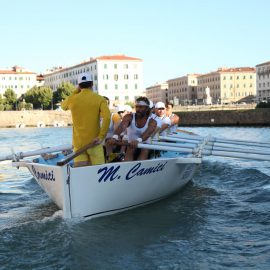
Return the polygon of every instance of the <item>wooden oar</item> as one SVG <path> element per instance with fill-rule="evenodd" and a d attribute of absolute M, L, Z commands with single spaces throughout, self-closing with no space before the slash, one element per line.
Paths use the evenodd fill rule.
<path fill-rule="evenodd" d="M 62 166 L 66 164 L 70 161 L 74 159 L 74 158 L 78 156 L 90 148 L 91 148 L 97 145 L 95 142 L 92 142 L 88 144 L 83 147 L 77 151 L 73 153 L 72 153 L 69 155 L 63 160 L 57 162 L 58 167 L 59 166 Z"/>
<path fill-rule="evenodd" d="M 9 160 L 15 160 L 17 161 L 23 158 L 27 157 L 40 155 L 49 153 L 63 151 L 72 149 L 72 146 L 70 145 L 59 145 L 61 146 L 49 147 L 43 148 L 31 151 L 25 152 L 20 152 L 13 154 L 12 154 L 5 156 L 0 157 L 0 161 Z"/>

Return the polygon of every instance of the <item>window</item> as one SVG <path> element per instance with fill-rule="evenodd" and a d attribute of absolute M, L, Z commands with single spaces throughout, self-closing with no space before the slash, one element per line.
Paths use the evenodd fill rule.
<path fill-rule="evenodd" d="M 243 79 L 247 78 L 245 77 L 247 76 L 243 76 Z"/>
<path fill-rule="evenodd" d="M 117 81 L 118 81 L 118 74 L 114 74 L 114 80 Z"/>
<path fill-rule="evenodd" d="M 129 100 L 129 96 L 125 96 L 125 101 L 128 101 Z"/>
<path fill-rule="evenodd" d="M 136 83 L 134 86 L 135 89 L 138 89 L 138 85 Z"/>
<path fill-rule="evenodd" d="M 236 79 L 239 80 L 239 76 L 237 76 Z"/>
<path fill-rule="evenodd" d="M 115 84 L 115 90 L 118 90 L 118 86 L 119 85 Z"/>
<path fill-rule="evenodd" d="M 108 85 L 106 83 L 104 86 L 105 90 L 109 89 L 108 88 Z"/>
<path fill-rule="evenodd" d="M 134 74 L 134 79 L 138 79 L 138 74 Z"/>
<path fill-rule="evenodd" d="M 114 69 L 117 69 L 117 64 L 114 64 Z"/>
<path fill-rule="evenodd" d="M 104 69 L 107 69 L 107 64 L 104 64 Z"/>
<path fill-rule="evenodd" d="M 127 80 L 129 76 L 127 75 L 129 74 L 125 74 L 124 76 L 124 80 L 125 78 Z"/>
<path fill-rule="evenodd" d="M 119 100 L 119 96 L 115 96 L 115 101 L 118 101 Z"/>
<path fill-rule="evenodd" d="M 230 76 L 230 80 L 234 79 L 232 78 L 234 77 Z"/>
<path fill-rule="evenodd" d="M 226 80 L 226 76 L 225 77 L 224 75 L 223 80 Z"/>
<path fill-rule="evenodd" d="M 127 91 L 128 87 L 128 84 L 125 84 L 125 88 Z"/>
<path fill-rule="evenodd" d="M 124 69 L 128 69 L 128 64 L 124 64 Z"/>

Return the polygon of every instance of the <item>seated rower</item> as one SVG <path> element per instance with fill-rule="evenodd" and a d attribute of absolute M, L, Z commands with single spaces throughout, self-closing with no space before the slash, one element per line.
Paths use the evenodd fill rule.
<path fill-rule="evenodd" d="M 180 117 L 172 112 L 173 107 L 173 103 L 169 102 L 167 102 L 166 105 L 166 116 L 171 120 L 171 124 L 169 128 L 169 133 L 177 132 L 177 128 L 180 122 Z"/>
<path fill-rule="evenodd" d="M 106 136 L 105 142 L 106 154 L 106 160 L 107 162 L 115 158 L 115 157 L 113 154 L 113 150 L 114 146 L 113 146 L 108 143 L 109 139 L 111 139 L 115 131 L 122 121 L 123 117 L 127 114 L 129 113 L 125 105 L 119 105 L 116 113 L 112 113 L 111 115 L 110 124 L 108 132 Z"/>
<path fill-rule="evenodd" d="M 127 129 L 127 133 L 129 145 L 128 145 L 126 154 L 125 161 L 131 161 L 135 159 L 135 154 L 138 143 L 144 142 L 148 142 L 151 136 L 154 132 L 157 124 L 156 121 L 149 116 L 150 111 L 149 108 L 149 100 L 145 97 L 139 97 L 136 101 L 135 106 L 136 112 L 131 114 L 127 114 L 123 119 L 121 123 L 115 132 L 113 136 L 109 141 L 110 145 L 115 145 L 116 141 L 120 139 L 120 135 Z M 149 153 L 149 149 L 141 149 L 137 160 L 144 160 L 148 158 Z"/>
<path fill-rule="evenodd" d="M 162 102 L 157 102 L 155 105 L 155 113 L 152 117 L 155 121 L 156 119 L 158 130 L 157 128 L 156 133 L 158 132 L 160 135 L 165 136 L 166 136 L 166 129 L 167 129 L 171 126 L 171 122 L 170 118 L 166 116 L 165 109 L 165 104 Z M 157 138 L 157 136 L 154 137 Z"/>

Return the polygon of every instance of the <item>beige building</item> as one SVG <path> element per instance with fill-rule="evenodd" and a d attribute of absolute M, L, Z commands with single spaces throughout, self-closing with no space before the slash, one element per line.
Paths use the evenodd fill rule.
<path fill-rule="evenodd" d="M 26 69 L 22 67 L 16 66 L 15 66 L 10 69 L 0 69 L 0 93 L 3 97 L 3 95 L 7 89 L 12 89 L 17 94 L 17 98 L 18 98 L 28 90 L 34 86 L 37 85 L 37 74 Z"/>
<path fill-rule="evenodd" d="M 256 79 L 257 85 L 257 100 L 258 102 L 265 101 L 270 101 L 270 62 L 266 62 L 261 64 L 256 65 Z"/>
<path fill-rule="evenodd" d="M 146 88 L 145 93 L 146 97 L 150 100 L 155 104 L 157 102 L 161 101 L 165 103 L 167 100 L 167 96 L 168 84 L 166 83 L 160 83 L 162 84 L 157 84 Z"/>
<path fill-rule="evenodd" d="M 112 103 L 116 105 L 120 104 L 124 104 L 128 102 L 134 102 L 135 98 L 142 95 L 144 90 L 143 81 L 143 60 L 138 58 L 131 57 L 123 55 L 113 55 L 109 56 L 104 56 L 93 58 L 79 64 L 65 68 L 57 68 L 47 71 L 44 75 L 44 85 L 51 87 L 54 92 L 62 82 L 68 81 L 77 86 L 77 82 L 78 74 L 85 72 L 89 72 L 93 77 L 93 84 L 94 82 L 93 90 L 101 95 L 106 96 L 110 99 Z"/>
<path fill-rule="evenodd" d="M 223 104 L 241 102 L 253 102 L 256 95 L 256 75 L 255 68 L 245 67 L 240 67 L 238 68 L 219 68 L 217 71 L 204 74 L 198 77 L 197 100 L 199 104 L 206 104 L 207 96 L 207 92 L 209 92 L 211 98 L 212 104 Z"/>
<path fill-rule="evenodd" d="M 179 105 L 196 104 L 197 102 L 197 80 L 198 74 L 186 74 L 188 75 L 184 76 L 173 79 L 168 80 L 168 99 L 169 101 L 174 103 L 174 105 Z"/>

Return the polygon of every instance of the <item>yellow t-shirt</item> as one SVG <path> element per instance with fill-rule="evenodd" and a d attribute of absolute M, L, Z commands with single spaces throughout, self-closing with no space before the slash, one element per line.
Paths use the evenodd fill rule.
<path fill-rule="evenodd" d="M 103 97 L 95 93 L 90 89 L 80 89 L 82 90 L 78 93 L 75 92 L 65 100 L 62 102 L 61 106 L 63 110 L 71 110 L 73 125 L 73 147 L 77 150 L 90 143 L 91 143 L 94 138 L 98 137 L 102 140 L 104 139 L 108 130 L 109 125 L 110 121 L 110 112 L 108 107 L 107 102 Z M 100 118 L 103 119 L 101 128 L 100 125 Z"/>
<path fill-rule="evenodd" d="M 118 113 L 114 113 L 112 116 L 112 120 L 114 128 L 115 129 L 121 122 L 121 118 L 119 114 Z"/>

